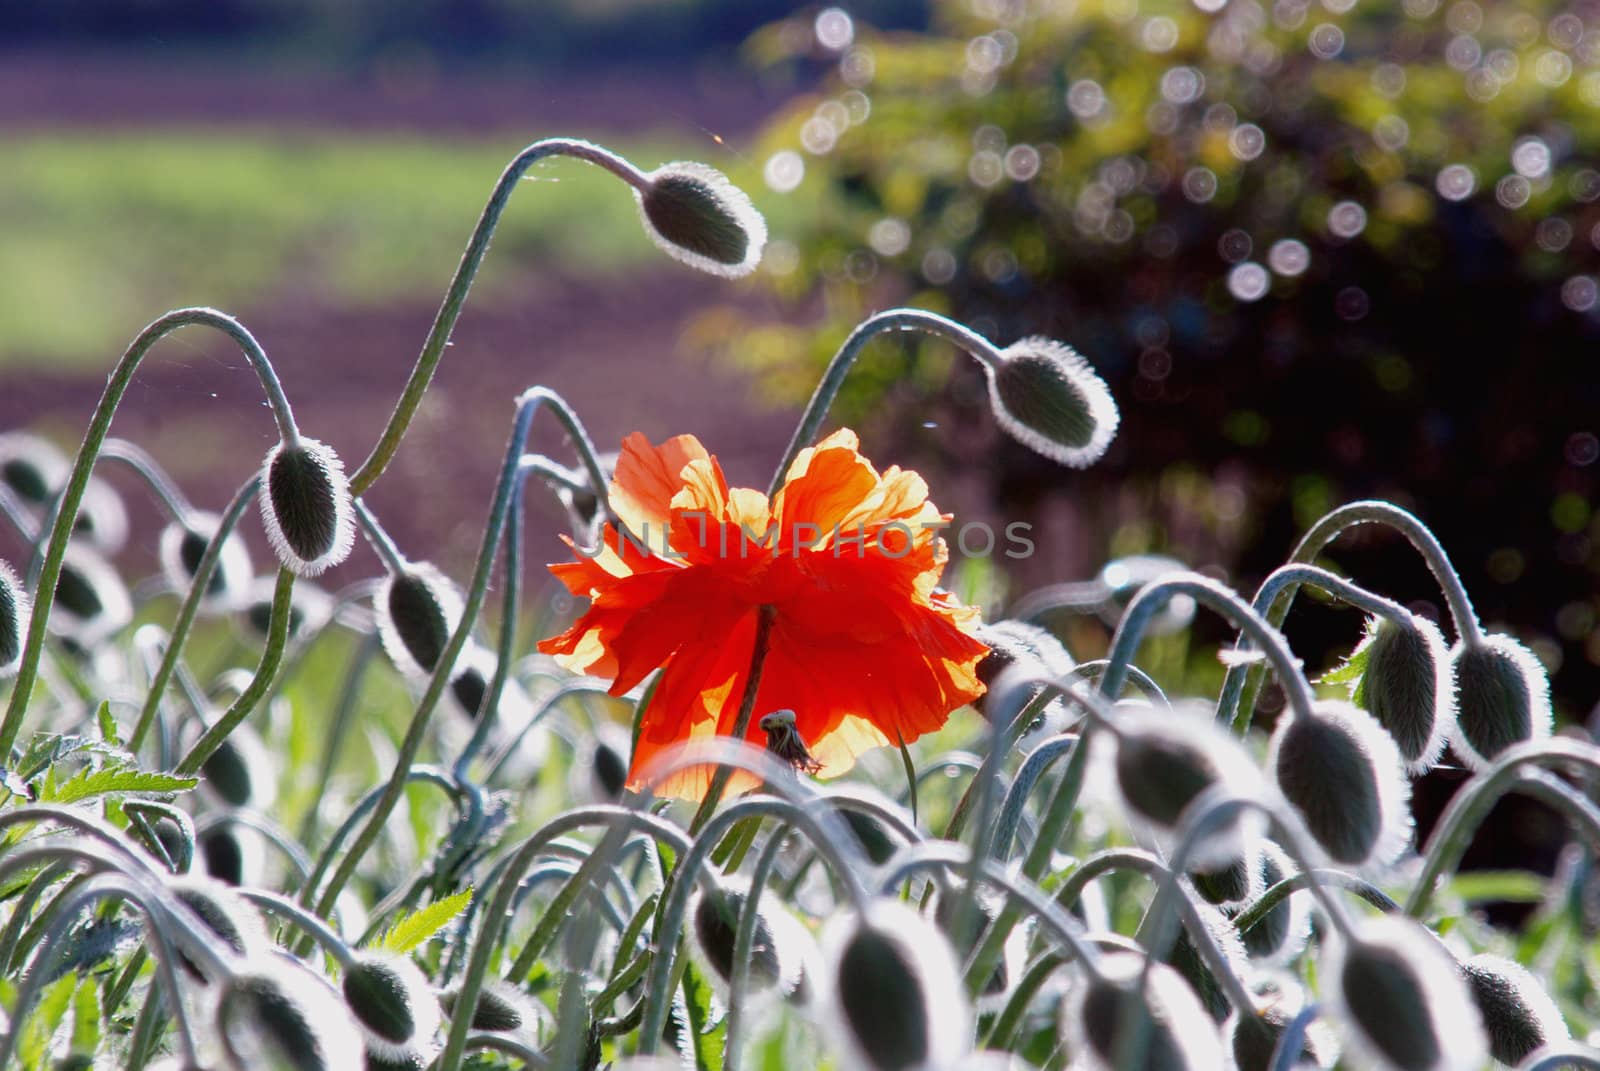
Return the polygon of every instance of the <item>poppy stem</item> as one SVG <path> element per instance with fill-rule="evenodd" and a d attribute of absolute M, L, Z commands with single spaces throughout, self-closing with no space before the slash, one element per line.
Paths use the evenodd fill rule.
<path fill-rule="evenodd" d="M 775 615 L 775 606 L 764 603 L 758 610 L 748 679 L 735 722 L 728 734 L 735 740 L 744 741 L 753 715 L 764 664 L 768 652 L 771 628 Z M 720 765 L 714 774 L 709 788 L 690 826 L 690 836 L 696 836 L 715 811 L 732 775 L 732 768 Z"/>

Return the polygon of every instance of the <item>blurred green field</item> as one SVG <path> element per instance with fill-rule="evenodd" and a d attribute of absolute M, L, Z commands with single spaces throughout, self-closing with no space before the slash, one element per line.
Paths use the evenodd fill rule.
<path fill-rule="evenodd" d="M 137 327 L 174 305 L 209 304 L 240 313 L 291 302 L 348 311 L 439 299 L 497 174 L 524 143 L 502 138 L 452 142 L 430 137 L 167 129 L 121 133 L 74 131 L 7 136 L 0 159 L 0 367 L 102 367 Z M 622 199 L 629 196 L 618 184 L 580 163 L 556 159 L 534 169 L 503 219 L 490 265 L 474 290 L 474 303 L 512 298 L 542 257 L 551 273 L 592 277 L 658 258 Z M 728 169 L 753 193 L 760 189 L 735 158 L 718 160 L 704 145 L 689 147 L 665 137 L 612 146 L 645 168 L 690 155 Z M 492 270 L 511 261 L 523 271 Z"/>

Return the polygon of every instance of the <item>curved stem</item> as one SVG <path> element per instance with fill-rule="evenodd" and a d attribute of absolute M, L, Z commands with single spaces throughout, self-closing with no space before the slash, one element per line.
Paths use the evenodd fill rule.
<path fill-rule="evenodd" d="M 1295 716 L 1311 718 L 1313 697 L 1308 683 L 1281 633 L 1267 622 L 1235 592 L 1220 583 L 1199 575 L 1180 573 L 1158 579 L 1141 589 L 1130 602 L 1113 638 L 1109 664 L 1100 681 L 1103 695 L 1113 696 L 1119 691 L 1145 628 L 1153 617 L 1174 595 L 1185 594 L 1225 617 L 1261 648 L 1284 688 Z"/>
<path fill-rule="evenodd" d="M 353 952 L 336 931 L 319 917 L 307 911 L 290 898 L 268 890 L 241 886 L 236 890 L 242 897 L 271 913 L 288 919 L 304 932 L 312 936 L 335 959 L 342 971 L 348 971 L 355 963 Z"/>
<path fill-rule="evenodd" d="M 197 837 L 214 829 L 238 826 L 252 830 L 275 847 L 289 863 L 299 881 L 305 881 L 310 874 L 311 862 L 304 849 L 279 826 L 263 815 L 252 810 L 230 809 L 211 813 L 196 824 Z"/>
<path fill-rule="evenodd" d="M 1012 782 L 1004 798 L 991 847 L 991 855 L 1001 859 L 1009 857 L 1011 843 L 1022 820 L 1027 800 L 1044 772 L 1064 755 L 1069 755 L 1081 739 L 1077 734 L 1065 733 L 1042 742 L 1027 755 Z"/>
<path fill-rule="evenodd" d="M 979 867 L 981 880 L 1006 893 L 1010 900 L 1034 914 L 1039 920 L 1042 928 L 1049 930 L 1090 975 L 1096 975 L 1097 952 L 1078 932 L 1078 924 L 1046 894 L 1025 877 L 1012 875 L 993 859 L 980 859 Z M 901 849 L 882 869 L 875 879 L 878 888 L 886 894 L 919 871 L 941 867 L 952 869 L 968 867 L 971 855 L 964 846 L 945 841 L 927 841 Z"/>
<path fill-rule="evenodd" d="M 207 592 L 225 543 L 237 525 L 245 510 L 259 491 L 260 477 L 258 473 L 252 476 L 235 494 L 222 514 L 216 531 L 209 541 L 192 577 L 190 587 L 179 610 L 167 640 L 161 662 L 151 678 L 139 716 L 128 742 L 128 750 L 136 755 L 157 715 L 168 684 L 179 663 L 183 646 Z"/>
<path fill-rule="evenodd" d="M 175 773 L 187 776 L 196 774 L 238 724 L 249 714 L 269 691 L 282 660 L 287 641 L 295 574 L 284 568 L 280 568 L 271 611 L 268 641 L 250 683 L 223 715 L 205 731 L 175 768 Z M 220 540 L 212 545 L 220 547 Z"/>
<path fill-rule="evenodd" d="M 364 674 L 379 650 L 379 641 L 375 632 L 365 632 L 361 637 L 342 685 L 328 727 L 318 772 L 314 780 L 313 794 L 307 805 L 298 838 L 302 844 L 309 845 L 318 831 L 322 804 L 338 761 L 344 740 L 352 721 Z"/>
<path fill-rule="evenodd" d="M 610 697 L 609 688 L 605 685 L 591 680 L 579 679 L 565 682 L 547 696 L 540 700 L 540 704 L 522 727 L 502 744 L 497 752 L 488 759 L 488 769 L 484 777 L 484 783 L 492 783 L 502 768 L 515 752 L 523 737 L 530 731 L 548 714 L 557 709 L 560 701 L 571 696 L 588 694 Z"/>
<path fill-rule="evenodd" d="M 351 495 L 361 495 L 381 474 L 396 451 L 442 357 L 500 219 L 519 180 L 537 162 L 551 156 L 568 156 L 598 165 L 642 191 L 648 183 L 643 173 L 623 158 L 599 146 L 578 139 L 552 138 L 535 142 L 518 153 L 500 175 L 474 229 L 411 374 L 380 438 L 369 456 L 350 478 Z M 595 483 L 596 488 L 604 487 L 604 481 Z"/>
<path fill-rule="evenodd" d="M 1003 361 L 1000 351 L 994 344 L 963 325 L 933 312 L 910 308 L 899 308 L 877 313 L 861 323 L 854 329 L 834 356 L 812 396 L 778 466 L 767 492 L 769 499 L 775 496 L 785 481 L 789 469 L 802 449 L 813 442 L 844 381 L 867 342 L 877 335 L 888 331 L 916 330 L 931 334 L 953 343 L 978 360 L 992 367 Z"/>
<path fill-rule="evenodd" d="M 762 604 L 757 611 L 753 642 L 743 695 L 732 727 L 726 735 L 735 740 L 745 740 L 754 711 L 768 649 L 771 631 L 777 609 L 771 604 Z M 718 805 L 733 773 L 732 767 L 718 766 L 713 775 L 708 789 L 689 827 L 690 836 L 694 836 L 705 826 Z"/>
<path fill-rule="evenodd" d="M 120 462 L 140 477 L 160 502 L 172 519 L 185 524 L 193 509 L 187 499 L 148 452 L 131 441 L 112 437 L 101 443 L 100 459 Z"/>
<path fill-rule="evenodd" d="M 772 831 L 757 860 L 751 875 L 749 891 L 742 905 L 737 924 L 728 990 L 724 1053 L 724 1071 L 738 1071 L 741 1057 L 739 1046 L 743 999 L 747 988 L 750 964 L 753 958 L 754 939 L 760 915 L 759 904 L 763 891 L 776 863 L 790 828 L 786 825 L 781 825 Z"/>
<path fill-rule="evenodd" d="M 309 907 L 314 903 L 319 885 L 344 841 L 377 805 L 384 791 L 382 787 L 376 787 L 364 795 L 337 829 L 319 855 L 300 893 L 299 901 L 302 906 Z M 406 771 L 402 784 L 421 782 L 435 785 L 448 794 L 454 801 L 459 802 L 460 786 L 446 771 L 432 766 L 415 766 Z M 331 902 L 326 902 L 326 906 L 319 907 L 318 913 L 326 916 L 331 909 Z"/>
<path fill-rule="evenodd" d="M 1411 612 L 1396 602 L 1361 587 L 1325 569 L 1312 565 L 1295 563 L 1279 567 L 1264 580 L 1253 601 L 1253 607 L 1264 619 L 1271 620 L 1272 609 L 1281 597 L 1288 606 L 1301 586 L 1310 585 L 1366 612 L 1402 623 L 1411 619 Z M 1242 735 L 1248 731 L 1253 715 L 1253 700 L 1248 706 L 1239 706 L 1240 693 L 1247 678 L 1248 662 L 1229 665 L 1218 703 L 1218 720 L 1230 722 L 1231 728 Z M 1242 633 L 1236 649 L 1245 650 L 1245 638 Z M 1279 627 L 1287 614 L 1277 620 Z"/>
<path fill-rule="evenodd" d="M 646 982 L 643 1024 L 638 1048 L 641 1054 L 653 1053 L 664 1028 L 669 1007 L 676 948 L 684 927 L 687 905 L 693 881 L 703 880 L 702 868 L 727 831 L 746 818 L 773 815 L 804 833 L 843 881 L 853 904 L 859 912 L 868 896 L 852 863 L 840 850 L 840 844 L 824 828 L 818 816 L 791 801 L 753 795 L 736 801 L 714 815 L 679 860 L 658 918 L 658 942 Z"/>
<path fill-rule="evenodd" d="M 1397 529 L 1422 555 L 1445 596 L 1460 640 L 1469 647 L 1481 645 L 1483 637 L 1478 619 L 1458 574 L 1434 534 L 1414 515 L 1387 502 L 1366 499 L 1342 506 L 1323 517 L 1302 539 L 1291 556 L 1290 564 L 1311 562 L 1346 529 L 1362 523 L 1381 523 Z M 1248 723 L 1261 682 L 1261 674 L 1249 666 L 1232 666 L 1226 673 L 1218 719 Z M 1292 605 L 1296 590 L 1289 588 L 1264 615 L 1271 627 L 1281 628 Z"/>
<path fill-rule="evenodd" d="M 1557 1071 L 1564 1068 L 1581 1068 L 1587 1071 L 1600 1071 L 1600 1050 L 1577 1042 L 1542 1045 L 1517 1066 L 1517 1071 Z"/>
<path fill-rule="evenodd" d="M 564 834 L 586 826 L 604 823 L 614 828 L 620 826 L 641 830 L 668 843 L 681 855 L 687 854 L 692 845 L 680 829 L 657 817 L 619 806 L 595 806 L 574 809 L 553 820 L 528 838 L 506 859 L 491 902 L 483 913 L 481 926 L 460 983 L 446 1046 L 436 1065 L 439 1071 L 459 1071 L 482 983 L 522 875 L 547 843 Z"/>
<path fill-rule="evenodd" d="M 104 874 L 91 879 L 71 895 L 44 941 L 34 964 L 24 977 L 0 1047 L 0 1068 L 9 1066 L 26 1019 L 44 986 L 51 980 L 52 957 L 84 908 L 95 901 L 112 896 L 120 897 L 139 907 L 146 916 L 145 932 L 156 950 L 157 969 L 168 995 L 168 1002 L 177 1021 L 184 1056 L 192 1066 L 199 1066 L 193 1037 L 188 1023 L 174 966 L 172 950 L 160 923 L 174 920 L 159 903 L 149 898 L 151 891 L 127 874 Z M 192 949 L 216 966 L 223 963 L 208 946 Z"/>
<path fill-rule="evenodd" d="M 1544 766 L 1557 763 L 1573 763 L 1582 767 L 1592 776 L 1600 774 L 1600 750 L 1561 738 L 1510 747 L 1458 790 L 1436 824 L 1424 854 L 1423 868 L 1405 904 L 1405 914 L 1417 918 L 1426 910 L 1440 875 L 1454 870 L 1472 839 L 1473 833 L 1498 800 L 1520 778 L 1523 765 Z"/>
<path fill-rule="evenodd" d="M 184 325 L 197 324 L 218 328 L 238 343 L 256 371 L 276 419 L 281 437 L 289 441 L 298 437 L 289 403 L 264 352 L 250 333 L 232 317 L 208 308 L 189 308 L 170 312 L 151 323 L 136 337 L 109 376 L 107 385 L 90 423 L 64 491 L 58 498 L 46 552 L 34 591 L 33 608 L 24 653 L 16 674 L 11 699 L 0 725 L 0 755 L 7 755 L 19 732 L 36 679 L 48 620 L 68 541 L 92 471 L 118 405 L 143 357 L 156 342 Z"/>
<path fill-rule="evenodd" d="M 468 587 L 460 620 L 436 666 L 429 683 L 414 712 L 400 746 L 395 768 L 374 810 L 329 881 L 316 910 L 325 916 L 364 855 L 380 834 L 403 791 L 406 775 L 421 747 L 432 713 L 450 680 L 453 669 L 467 643 L 486 596 L 489 579 L 517 479 L 518 460 L 523 453 L 535 415 L 548 405 L 575 443 L 587 445 L 590 438 L 575 414 L 558 393 L 543 387 L 533 387 L 519 396 L 506 453 L 498 476 L 471 583 Z M 592 445 L 586 448 L 592 459 Z"/>
<path fill-rule="evenodd" d="M 520 615 L 522 576 L 521 551 L 525 470 L 519 461 L 518 474 L 506 520 L 502 574 L 502 605 L 495 668 L 477 711 L 468 711 L 469 717 L 476 717 L 473 733 L 452 766 L 458 779 L 465 779 L 473 759 L 484 745 L 498 720 L 500 701 L 509 676 L 515 648 L 516 629 Z"/>
<path fill-rule="evenodd" d="M 1317 1004 L 1309 1003 L 1299 1011 L 1284 1029 L 1272 1058 L 1270 1071 L 1291 1071 L 1302 1064 L 1305 1041 L 1310 1025 L 1321 1014 Z"/>
<path fill-rule="evenodd" d="M 1285 900 L 1295 892 L 1330 886 L 1340 887 L 1354 893 L 1371 905 L 1386 913 L 1396 913 L 1401 906 L 1381 890 L 1357 876 L 1341 871 L 1329 869 L 1318 869 L 1309 871 L 1300 871 L 1282 879 L 1266 890 L 1252 903 L 1232 919 L 1236 932 L 1243 935 L 1260 923 Z"/>
<path fill-rule="evenodd" d="M 367 506 L 362 498 L 357 497 L 352 500 L 353 512 L 364 536 L 390 574 L 398 574 L 405 569 L 407 562 L 390 536 Z"/>

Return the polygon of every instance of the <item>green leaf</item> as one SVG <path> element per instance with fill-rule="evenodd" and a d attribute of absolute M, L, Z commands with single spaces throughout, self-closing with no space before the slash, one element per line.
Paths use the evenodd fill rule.
<path fill-rule="evenodd" d="M 83 769 L 64 783 L 56 784 L 53 775 L 48 777 L 38 796 L 39 802 L 70 803 L 112 794 L 169 794 L 193 789 L 198 782 L 197 778 L 113 766 L 99 770 Z"/>
<path fill-rule="evenodd" d="M 722 1071 L 726 1040 L 726 1016 L 714 1018 L 712 987 L 706 982 L 693 963 L 688 963 L 684 972 L 683 987 L 687 1005 L 690 1031 L 695 1048 L 698 1071 Z"/>
<path fill-rule="evenodd" d="M 1316 679 L 1315 684 L 1347 684 L 1360 680 L 1365 674 L 1370 652 L 1370 645 L 1363 644 L 1356 648 L 1348 658 L 1338 666 Z"/>
<path fill-rule="evenodd" d="M 101 1037 L 101 1004 L 98 987 L 91 978 L 77 988 L 73 1001 L 73 1021 L 70 1050 L 72 1054 L 93 1057 L 98 1049 Z"/>
<path fill-rule="evenodd" d="M 50 1040 L 65 1018 L 79 980 L 75 973 L 69 973 L 46 987 L 23 1029 L 18 1052 L 22 1067 L 40 1068 L 44 1066 Z"/>
<path fill-rule="evenodd" d="M 914 761 L 902 736 L 897 729 L 897 743 L 907 781 L 908 791 L 908 802 L 913 824 L 918 820 L 917 776 Z"/>
<path fill-rule="evenodd" d="M 1539 903 L 1545 898 L 1546 879 L 1532 872 L 1516 870 L 1499 871 L 1474 871 L 1458 874 L 1449 884 L 1449 892 L 1465 902 L 1503 901 L 1518 903 Z"/>
<path fill-rule="evenodd" d="M 120 747 L 122 743 L 115 719 L 112 714 L 109 700 L 102 700 L 97 712 L 97 720 L 101 737 L 107 744 Z"/>
<path fill-rule="evenodd" d="M 449 897 L 434 902 L 400 919 L 381 938 L 380 945 L 384 950 L 401 954 L 409 953 L 428 939 L 462 912 L 471 902 L 473 892 L 470 888 Z"/>

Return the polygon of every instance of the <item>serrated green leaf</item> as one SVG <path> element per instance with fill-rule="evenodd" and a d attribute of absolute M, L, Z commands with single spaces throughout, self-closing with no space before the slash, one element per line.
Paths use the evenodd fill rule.
<path fill-rule="evenodd" d="M 1364 644 L 1355 649 L 1349 657 L 1339 665 L 1316 679 L 1315 684 L 1347 684 L 1360 680 L 1365 674 L 1371 648 Z M 1361 704 L 1359 698 L 1356 703 Z"/>
<path fill-rule="evenodd" d="M 713 1008 L 713 990 L 693 964 L 688 963 L 684 972 L 683 989 L 686 999 L 691 1037 L 694 1044 L 698 1071 L 722 1071 L 726 1044 L 726 1016 L 717 1016 Z"/>
<path fill-rule="evenodd" d="M 471 902 L 473 890 L 468 889 L 441 900 L 436 901 L 400 919 L 384 934 L 379 943 L 384 950 L 400 954 L 409 953 L 428 939 L 463 911 Z"/>
<path fill-rule="evenodd" d="M 109 700 L 102 700 L 96 715 L 100 733 L 104 742 L 111 745 L 120 747 L 122 743 L 114 716 L 112 715 Z"/>
<path fill-rule="evenodd" d="M 76 1055 L 93 1056 L 97 1052 L 101 1037 L 101 1004 L 99 990 L 93 979 L 85 979 L 83 984 L 78 986 L 73 998 L 73 1021 L 70 1051 Z"/>
<path fill-rule="evenodd" d="M 52 771 L 41 788 L 38 798 L 40 802 L 71 803 L 111 794 L 168 794 L 192 789 L 198 782 L 197 778 L 118 767 L 109 767 L 100 770 L 84 769 L 63 783 L 55 783 Z"/>
<path fill-rule="evenodd" d="M 23 1030 L 18 1051 L 22 1067 L 43 1067 L 50 1040 L 65 1018 L 79 980 L 76 974 L 69 973 L 45 988 Z"/>

